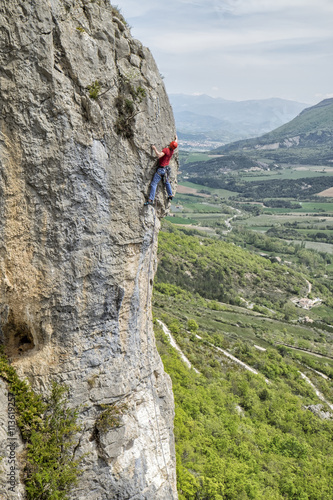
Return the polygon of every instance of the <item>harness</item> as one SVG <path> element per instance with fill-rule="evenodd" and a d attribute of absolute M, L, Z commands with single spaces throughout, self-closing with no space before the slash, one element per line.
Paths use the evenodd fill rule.
<path fill-rule="evenodd" d="M 157 163 L 156 172 L 161 177 L 164 184 L 167 182 L 169 177 L 171 173 L 171 169 L 170 165 L 169 165 L 162 167 L 158 164 Z M 161 170 L 165 173 L 160 172 L 158 171 Z"/>
<path fill-rule="evenodd" d="M 171 173 L 171 169 L 170 165 L 164 166 L 160 166 L 159 164 L 159 160 L 157 160 L 156 167 L 156 173 L 161 176 L 163 183 L 165 184 L 168 180 Z M 164 173 L 161 173 L 157 171 L 160 169 L 164 171 Z"/>
<path fill-rule="evenodd" d="M 160 167 L 158 168 L 162 168 L 166 171 L 164 172 L 166 173 L 162 174 L 162 180 L 164 184 L 168 181 L 169 176 L 171 173 L 171 168 L 169 165 L 165 167 Z"/>

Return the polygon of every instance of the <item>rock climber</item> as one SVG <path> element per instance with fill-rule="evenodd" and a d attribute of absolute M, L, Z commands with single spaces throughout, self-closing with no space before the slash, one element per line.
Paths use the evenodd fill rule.
<path fill-rule="evenodd" d="M 161 150 L 163 151 L 158 151 L 154 144 L 152 148 L 158 158 L 159 165 L 155 173 L 151 184 L 149 198 L 145 203 L 145 205 L 153 205 L 154 200 L 157 187 L 161 179 L 164 181 L 168 196 L 168 200 L 171 201 L 173 197 L 171 185 L 168 178 L 170 171 L 169 163 L 175 149 L 178 147 L 177 136 L 175 138 L 168 146 Z"/>

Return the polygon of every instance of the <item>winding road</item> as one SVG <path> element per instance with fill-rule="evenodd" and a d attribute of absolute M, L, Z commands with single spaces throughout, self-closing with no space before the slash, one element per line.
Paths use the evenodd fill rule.
<path fill-rule="evenodd" d="M 190 369 L 193 368 L 196 373 L 199 374 L 201 373 L 195 368 L 192 365 L 188 359 L 181 350 L 180 348 L 175 341 L 170 331 L 167 327 L 161 320 L 157 319 L 157 321 L 161 326 L 165 334 L 166 334 L 170 341 L 171 346 L 175 348 L 180 354 L 181 358 Z"/>
<path fill-rule="evenodd" d="M 161 320 L 157 319 L 157 321 L 160 325 L 170 341 L 171 346 L 175 348 L 180 354 L 181 358 L 184 362 L 189 368 L 194 370 L 197 374 L 201 374 L 189 361 L 175 341 L 169 329 Z M 260 376 L 259 372 L 226 351 L 210 343 L 208 343 L 211 347 L 220 352 L 227 357 L 244 368 L 244 369 L 253 373 Z M 333 411 L 333 404 L 329 403 L 325 398 L 323 394 L 319 391 L 308 377 L 303 373 L 299 371 L 300 375 L 313 389 L 318 398 L 326 404 Z M 196 334 L 196 338 L 202 341 L 202 337 Z M 272 383 L 265 377 L 265 382 L 268 384 Z M 323 374 L 316 372 L 321 375 L 325 378 L 327 377 Z M 261 351 L 266 349 L 260 348 Z"/>
<path fill-rule="evenodd" d="M 228 229 L 225 231 L 223 231 L 223 234 L 227 234 L 232 231 L 233 228 L 232 227 L 231 222 L 234 218 L 238 217 L 241 212 L 239 209 L 235 208 L 234 211 L 235 209 L 237 213 L 235 214 L 231 217 L 226 220 L 225 219 L 225 223 Z M 229 207 L 232 208 L 234 207 Z"/>

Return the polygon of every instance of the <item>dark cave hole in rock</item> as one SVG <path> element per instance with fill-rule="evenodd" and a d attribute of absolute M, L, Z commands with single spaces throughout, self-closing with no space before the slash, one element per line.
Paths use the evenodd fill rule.
<path fill-rule="evenodd" d="M 35 347 L 34 339 L 29 327 L 25 323 L 17 322 L 14 317 L 12 311 L 9 314 L 7 323 L 3 326 L 4 342 L 5 351 L 8 355 L 13 356 L 21 355 Z"/>

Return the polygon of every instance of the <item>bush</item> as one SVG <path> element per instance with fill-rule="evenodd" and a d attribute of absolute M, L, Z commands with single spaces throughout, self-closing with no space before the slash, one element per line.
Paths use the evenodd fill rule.
<path fill-rule="evenodd" d="M 195 320 L 191 319 L 190 318 L 187 322 L 187 329 L 193 333 L 195 333 L 198 329 L 198 325 Z"/>
<path fill-rule="evenodd" d="M 64 500 L 68 498 L 67 494 L 75 483 L 80 472 L 79 466 L 80 459 L 74 461 L 72 450 L 75 444 L 73 436 L 80 429 L 76 423 L 77 417 L 77 411 L 68 408 L 67 404 L 69 391 L 67 387 L 52 382 L 51 392 L 48 398 L 44 400 L 32 390 L 25 381 L 20 380 L 15 370 L 9 363 L 5 355 L 1 351 L 0 356 L 0 375 L 9 385 L 10 391 L 15 395 L 15 400 L 17 423 L 26 442 L 27 452 L 25 475 L 24 479 L 28 500 Z"/>

